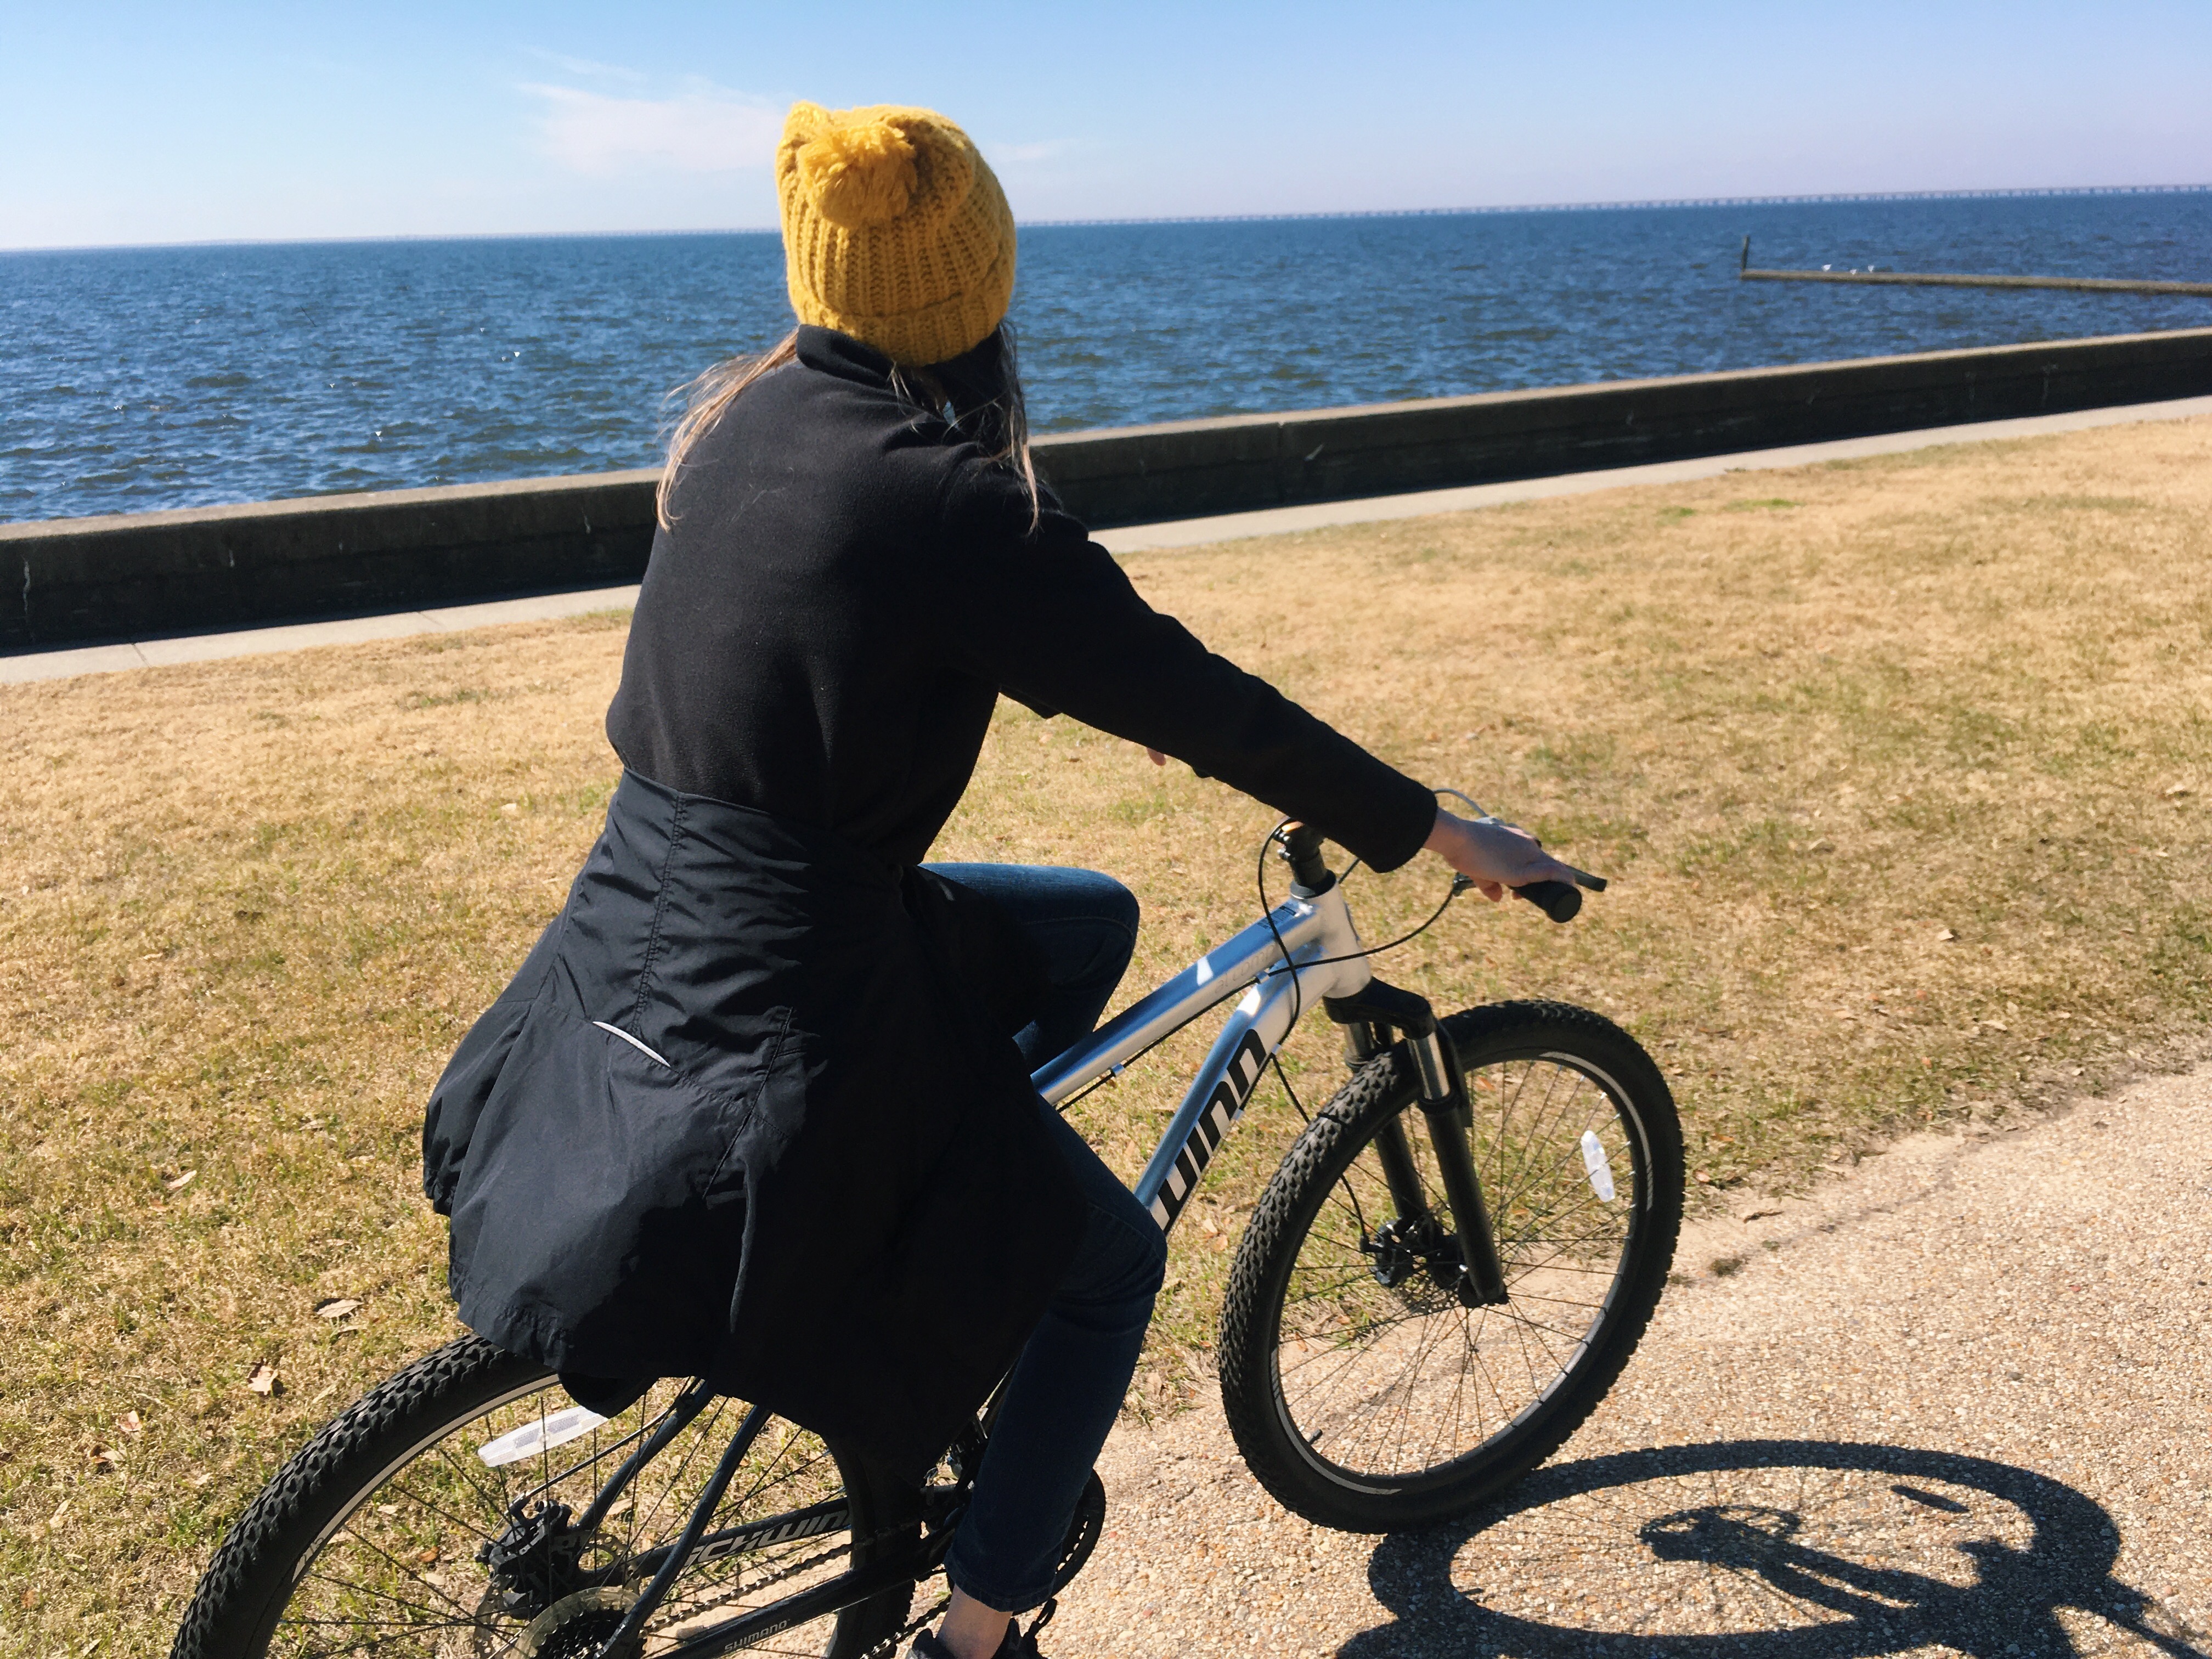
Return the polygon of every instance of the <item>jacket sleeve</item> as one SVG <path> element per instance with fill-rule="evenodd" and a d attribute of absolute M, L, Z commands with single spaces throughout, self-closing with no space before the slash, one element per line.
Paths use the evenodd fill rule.
<path fill-rule="evenodd" d="M 1088 538 L 1083 526 L 1049 500 L 1034 534 L 1026 492 L 1007 470 L 969 459 L 956 466 L 942 497 L 942 535 L 922 574 L 917 601 L 951 666 L 988 681 L 1040 713 L 1064 712 L 1104 732 L 1164 751 L 1290 816 L 1311 823 L 1377 870 L 1396 868 L 1420 849 L 1434 822 L 1437 804 L 1431 790 L 1382 762 L 1260 679 L 1209 650 L 1180 623 L 1150 608 L 1109 554 Z"/>

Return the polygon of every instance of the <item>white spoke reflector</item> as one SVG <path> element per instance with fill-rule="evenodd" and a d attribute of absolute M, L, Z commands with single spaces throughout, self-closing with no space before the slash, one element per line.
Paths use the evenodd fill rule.
<path fill-rule="evenodd" d="M 1585 1130 L 1581 1136 L 1580 1145 L 1589 1184 L 1601 1202 L 1612 1202 L 1615 1197 L 1615 1189 L 1607 1154 L 1595 1132 Z"/>
<path fill-rule="evenodd" d="M 605 1418 L 580 1407 L 571 1407 L 493 1439 L 480 1448 L 477 1455 L 486 1466 L 495 1468 L 515 1463 L 580 1437 L 607 1421 Z"/>

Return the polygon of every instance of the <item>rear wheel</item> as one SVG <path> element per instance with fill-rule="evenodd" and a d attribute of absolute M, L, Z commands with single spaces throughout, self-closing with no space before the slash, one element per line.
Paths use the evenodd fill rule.
<path fill-rule="evenodd" d="M 235 1524 L 202 1579 L 173 1648 L 173 1659 L 252 1659 L 362 1653 L 412 1659 L 595 1654 L 679 1530 L 744 1412 L 735 1401 L 713 1401 L 641 1471 L 588 1539 L 564 1534 L 682 1389 L 666 1382 L 611 1420 L 580 1411 L 545 1369 L 468 1338 L 411 1364 L 349 1408 L 285 1466 Z M 647 1628 L 647 1651 L 912 1546 L 919 1532 L 919 1495 L 850 1453 L 775 1419 L 750 1448 L 694 1557 Z M 747 1651 L 852 1658 L 899 1630 L 913 1591 L 905 1582 L 866 1602 L 765 1638 Z"/>
<path fill-rule="evenodd" d="M 1682 1159 L 1676 1108 L 1658 1069 L 1632 1038 L 1598 1014 L 1560 1004 L 1527 1002 L 1466 1010 L 1443 1023 L 1460 1057 L 1474 1114 L 1470 1152 L 1490 1211 L 1510 1299 L 1502 1306 L 1464 1306 L 1457 1292 L 1458 1256 L 1427 1119 L 1417 1108 L 1414 1070 L 1402 1044 L 1364 1066 L 1303 1133 L 1261 1200 L 1235 1261 L 1221 1327 L 1222 1382 L 1230 1427 L 1255 1475 L 1285 1506 L 1321 1525 L 1379 1532 L 1445 1520 L 1493 1495 L 1558 1449 L 1609 1389 L 1639 1340 L 1663 1287 L 1681 1217 Z M 1432 1219 L 1424 1224 L 1398 1216 L 1376 1143 L 1401 1131 Z"/>

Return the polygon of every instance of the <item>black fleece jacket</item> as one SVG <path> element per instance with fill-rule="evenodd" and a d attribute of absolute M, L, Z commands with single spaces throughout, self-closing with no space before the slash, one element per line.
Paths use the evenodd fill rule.
<path fill-rule="evenodd" d="M 1147 606 L 1110 556 L 1048 497 L 1036 528 L 1021 482 L 942 417 L 918 410 L 892 391 L 889 360 L 846 336 L 805 326 L 795 362 L 757 380 L 693 448 L 672 495 L 672 526 L 655 537 L 606 731 L 626 768 L 668 787 L 760 809 L 828 830 L 896 865 L 920 861 L 968 784 L 999 693 L 1164 751 L 1322 831 L 1379 870 L 1401 865 L 1420 848 L 1434 822 L 1434 796 Z"/>

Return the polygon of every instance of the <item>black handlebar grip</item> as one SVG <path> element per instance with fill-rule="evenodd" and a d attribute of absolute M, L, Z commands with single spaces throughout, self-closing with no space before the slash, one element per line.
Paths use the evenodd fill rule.
<path fill-rule="evenodd" d="M 1555 923 L 1567 923 L 1578 914 L 1583 902 L 1580 890 L 1574 884 L 1555 881 L 1544 881 L 1511 889 L 1516 896 L 1534 903 Z"/>

